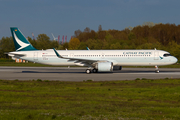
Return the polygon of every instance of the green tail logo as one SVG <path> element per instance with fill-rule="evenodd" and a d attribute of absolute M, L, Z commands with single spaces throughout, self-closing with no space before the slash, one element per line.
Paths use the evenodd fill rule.
<path fill-rule="evenodd" d="M 15 45 L 16 51 L 25 51 L 36 50 L 38 50 L 34 48 L 30 43 L 24 36 L 21 32 L 17 27 L 11 27 L 10 30 L 11 28 L 11 32 L 13 39 Z"/>

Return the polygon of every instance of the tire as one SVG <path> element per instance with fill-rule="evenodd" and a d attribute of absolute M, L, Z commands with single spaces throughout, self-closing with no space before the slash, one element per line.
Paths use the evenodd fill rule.
<path fill-rule="evenodd" d="M 159 70 L 154 71 L 157 73 L 159 73 Z"/>
<path fill-rule="evenodd" d="M 90 74 L 91 72 L 90 68 L 89 70 L 88 68 L 86 71 L 87 74 Z"/>
<path fill-rule="evenodd" d="M 98 71 L 98 70 L 94 68 L 92 71 L 93 73 L 97 73 Z"/>

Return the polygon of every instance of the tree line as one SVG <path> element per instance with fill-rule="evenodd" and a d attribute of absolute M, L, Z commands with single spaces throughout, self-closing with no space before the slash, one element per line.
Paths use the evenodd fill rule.
<path fill-rule="evenodd" d="M 101 25 L 99 25 L 98 30 L 98 31 L 91 30 L 91 29 L 87 27 L 83 30 L 85 31 L 77 30 L 74 32 L 74 36 L 69 42 L 69 43 L 60 44 L 56 41 L 52 40 L 45 34 L 39 34 L 37 38 L 37 40 L 33 40 L 29 36 L 28 39 L 33 46 L 37 49 L 50 49 L 55 48 L 61 50 L 66 49 L 75 50 L 85 50 L 87 46 L 88 47 L 92 50 L 97 49 L 155 49 L 153 48 L 164 50 L 169 52 L 174 56 L 176 56 L 180 61 L 180 25 L 170 24 L 169 23 L 165 24 L 159 23 L 160 24 L 155 24 L 151 22 L 147 22 L 142 25 L 141 25 L 134 27 L 129 27 L 122 30 L 103 30 Z M 7 58 L 7 55 L 3 54 L 6 52 L 15 51 L 14 43 L 13 42 L 12 37 L 3 37 L 0 41 L 0 58 Z"/>
<path fill-rule="evenodd" d="M 77 46 L 76 49 L 86 49 L 87 46 L 91 49 L 153 49 L 157 49 L 164 50 L 169 52 L 174 56 L 176 56 L 180 61 L 180 25 L 170 24 L 169 23 L 165 24 L 159 23 L 160 24 L 155 24 L 151 22 L 147 22 L 142 25 L 137 26 L 133 28 L 134 27 L 129 27 L 122 30 L 102 30 L 102 29 L 101 25 L 96 33 L 94 30 L 90 30 L 88 27 L 83 30 L 85 31 L 77 30 L 74 32 L 75 36 L 80 42 Z"/>

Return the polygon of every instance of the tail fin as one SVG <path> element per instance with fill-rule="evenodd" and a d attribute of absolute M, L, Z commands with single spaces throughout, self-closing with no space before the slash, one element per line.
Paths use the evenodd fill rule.
<path fill-rule="evenodd" d="M 14 43 L 16 50 L 17 51 L 25 51 L 36 50 L 38 50 L 34 48 L 30 43 L 24 36 L 21 32 L 17 27 L 11 27 L 11 29 L 10 27 L 11 31 Z"/>

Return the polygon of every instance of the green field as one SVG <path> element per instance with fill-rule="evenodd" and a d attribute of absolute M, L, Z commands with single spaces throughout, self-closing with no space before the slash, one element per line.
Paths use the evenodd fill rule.
<path fill-rule="evenodd" d="M 146 119 L 150 120 L 159 119 L 169 120 L 173 119 L 180 119 L 180 79 L 167 79 L 161 80 L 147 80 L 147 79 L 127 81 L 96 82 L 89 80 L 82 82 L 68 82 L 41 80 L 24 81 L 14 80 L 15 81 L 0 80 L 0 120 L 26 120 L 30 119 L 41 120 L 61 119 L 66 120 L 72 120 L 76 119 L 85 120 L 123 120 Z"/>

